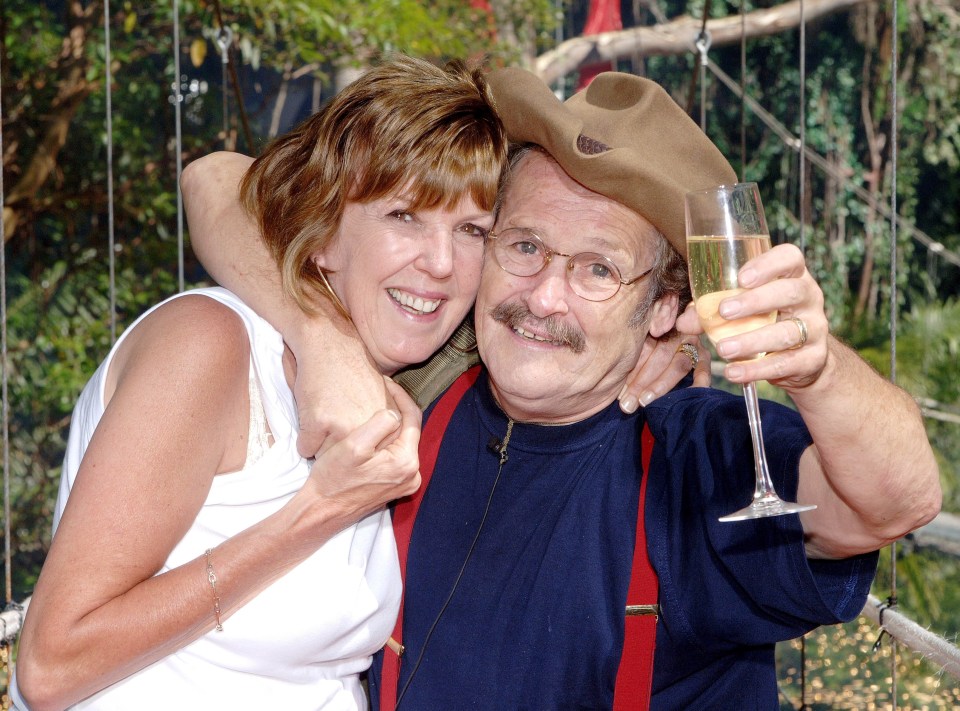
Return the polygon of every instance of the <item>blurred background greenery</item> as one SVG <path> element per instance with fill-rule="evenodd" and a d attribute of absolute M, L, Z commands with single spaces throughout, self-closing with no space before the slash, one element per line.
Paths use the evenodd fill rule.
<path fill-rule="evenodd" d="M 256 154 L 270 138 L 289 129 L 384 52 L 401 51 L 436 59 L 487 56 L 492 64 L 515 63 L 530 67 L 566 95 L 597 69 L 615 68 L 656 78 L 699 120 L 744 178 L 760 182 L 775 239 L 799 242 L 824 290 L 833 329 L 887 375 L 891 370 L 891 333 L 896 326 L 896 380 L 924 405 L 929 435 L 940 459 L 946 511 L 960 513 L 960 12 L 957 0 L 901 0 L 896 24 L 889 5 L 865 0 L 806 0 L 802 43 L 798 3 L 709 0 L 441 0 L 427 4 L 416 0 L 189 0 L 161 3 L 110 2 L 110 45 L 105 42 L 104 3 L 84 0 L 5 0 L 0 7 L 3 178 L 7 304 L 13 600 L 29 595 L 49 544 L 51 514 L 73 400 L 110 346 L 113 317 L 119 331 L 148 305 L 178 290 L 181 247 L 176 164 L 222 148 Z M 807 636 L 808 708 L 879 708 L 889 706 L 889 645 L 870 653 L 877 630 L 863 621 Z M 957 558 L 921 545 L 906 545 L 897 553 L 901 609 L 953 640 L 960 626 Z M 958 683 L 903 653 L 900 708 L 953 708 L 958 702 Z M 693 41 L 707 18 L 713 43 L 708 56 L 794 137 L 803 132 L 807 149 L 820 158 L 799 165 L 797 148 L 708 71 L 702 84 Z M 781 648 L 784 708 L 800 708 L 798 644 Z M 109 281 L 107 146 L 113 151 L 114 292 Z M 190 252 L 187 234 L 181 267 L 187 288 L 208 280 Z M 892 138 L 891 46 L 897 36 L 897 159 Z M 890 193 L 895 189 L 898 217 L 896 271 L 891 269 Z M 106 50 L 111 57 L 111 143 L 106 131 Z M 889 595 L 889 576 L 880 572 L 877 597 Z M 608 29 L 603 44 L 583 34 Z M 179 16 L 179 45 L 174 47 L 174 10 Z M 177 85 L 181 93 L 179 131 L 175 111 Z"/>

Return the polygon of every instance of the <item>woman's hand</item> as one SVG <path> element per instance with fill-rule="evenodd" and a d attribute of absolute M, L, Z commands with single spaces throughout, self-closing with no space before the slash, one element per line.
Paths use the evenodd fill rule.
<path fill-rule="evenodd" d="M 381 508 L 391 501 L 414 493 L 420 485 L 418 450 L 421 424 L 421 411 L 400 387 L 387 379 L 387 389 L 397 406 L 396 410 L 381 409 L 350 434 L 324 449 L 318 456 L 302 494 L 316 497 L 327 518 L 333 510 L 345 527 Z"/>
<path fill-rule="evenodd" d="M 632 413 L 640 406 L 644 406 L 673 389 L 693 368 L 694 378 L 693 385 L 697 387 L 710 387 L 710 367 L 711 357 L 708 349 L 703 346 L 696 332 L 684 333 L 675 331 L 671 337 L 654 338 L 648 335 L 646 339 L 637 362 L 630 374 L 619 397 L 620 407 L 625 413 Z"/>

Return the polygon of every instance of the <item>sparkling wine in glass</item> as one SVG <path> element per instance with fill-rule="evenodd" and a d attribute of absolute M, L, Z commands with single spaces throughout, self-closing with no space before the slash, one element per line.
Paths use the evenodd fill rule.
<path fill-rule="evenodd" d="M 753 183 L 739 183 L 690 193 L 685 196 L 687 255 L 691 287 L 701 325 L 712 342 L 754 330 L 776 321 L 777 311 L 731 320 L 719 316 L 719 302 L 743 291 L 738 282 L 738 270 L 750 259 L 770 249 L 771 244 L 757 185 Z M 755 489 L 752 502 L 746 507 L 720 518 L 724 522 L 788 514 L 814 509 L 816 505 L 803 505 L 784 501 L 775 492 L 769 472 L 763 443 L 758 401 L 754 382 L 743 385 L 753 447 L 755 466 Z"/>

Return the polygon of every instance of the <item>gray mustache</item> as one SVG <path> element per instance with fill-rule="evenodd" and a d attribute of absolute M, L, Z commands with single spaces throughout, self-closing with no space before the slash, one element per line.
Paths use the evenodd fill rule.
<path fill-rule="evenodd" d="M 538 330 L 543 330 L 549 335 L 550 339 L 568 347 L 576 354 L 582 353 L 585 349 L 585 336 L 580 330 L 551 316 L 543 319 L 534 316 L 526 307 L 518 302 L 500 304 L 489 312 L 494 320 L 511 328 L 522 328 L 524 323 L 535 324 Z"/>

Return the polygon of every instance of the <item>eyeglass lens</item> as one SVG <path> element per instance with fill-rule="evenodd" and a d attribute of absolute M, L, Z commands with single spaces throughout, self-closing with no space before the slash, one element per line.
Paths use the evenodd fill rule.
<path fill-rule="evenodd" d="M 569 284 L 575 293 L 585 299 L 595 301 L 606 300 L 616 294 L 621 285 L 621 275 L 615 264 L 608 258 L 598 253 L 584 252 L 568 257 L 548 249 L 536 234 L 526 228 L 510 228 L 498 233 L 494 241 L 495 256 L 500 266 L 506 271 L 517 276 L 533 276 L 542 270 L 555 254 L 568 259 L 566 272 Z"/>

